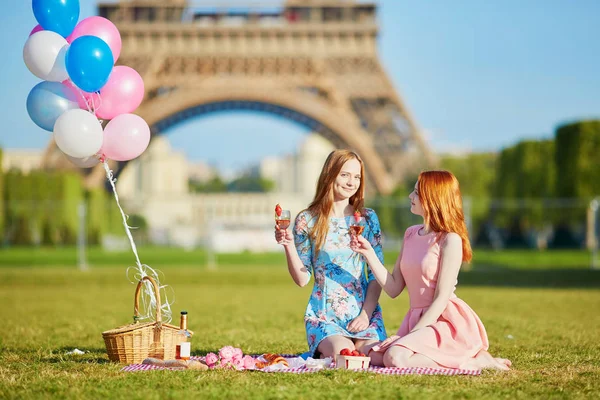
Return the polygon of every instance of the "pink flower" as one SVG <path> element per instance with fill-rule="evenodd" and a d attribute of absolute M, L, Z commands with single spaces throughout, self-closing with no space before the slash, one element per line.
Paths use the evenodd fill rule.
<path fill-rule="evenodd" d="M 240 358 L 240 360 L 243 356 L 243 351 L 239 348 L 233 348 L 233 358 Z"/>
<path fill-rule="evenodd" d="M 210 367 L 213 367 L 218 361 L 219 360 L 217 355 L 214 353 L 208 353 L 205 360 L 207 365 Z"/>
<path fill-rule="evenodd" d="M 234 348 L 231 346 L 226 346 L 222 348 L 221 348 L 219 352 L 219 357 L 222 359 L 220 360 L 224 363 L 226 359 L 227 360 L 229 361 L 233 357 L 234 353 Z"/>
<path fill-rule="evenodd" d="M 241 357 L 239 354 L 235 354 L 232 358 L 231 360 L 232 364 L 237 365 L 237 362 L 238 364 L 241 359 L 242 361 L 243 355 Z"/>
<path fill-rule="evenodd" d="M 244 362 L 242 357 L 234 357 L 232 361 L 233 366 L 238 370 L 242 370 L 244 367 Z"/>
<path fill-rule="evenodd" d="M 248 369 L 254 369 L 255 367 L 255 359 L 252 357 L 248 355 L 247 354 L 244 358 L 243 356 L 243 368 Z"/>

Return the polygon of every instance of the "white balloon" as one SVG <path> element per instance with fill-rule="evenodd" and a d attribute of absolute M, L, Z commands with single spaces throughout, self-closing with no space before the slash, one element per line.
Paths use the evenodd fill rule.
<path fill-rule="evenodd" d="M 76 158 L 83 158 L 92 156 L 100 150 L 103 142 L 103 130 L 101 124 L 94 115 L 87 111 L 79 109 L 65 111 L 57 120 L 54 126 L 54 138 L 57 145 L 66 155 Z"/>
<path fill-rule="evenodd" d="M 90 168 L 96 166 L 100 161 L 98 157 L 94 155 L 92 156 L 81 158 L 77 158 L 64 154 L 67 159 L 72 163 L 77 166 L 81 168 Z"/>
<path fill-rule="evenodd" d="M 23 57 L 26 65 L 31 72 L 39 78 L 48 81 L 61 82 L 68 79 L 68 75 L 65 64 L 65 56 L 69 45 L 65 38 L 64 38 L 57 33 L 52 31 L 43 30 L 35 33 L 28 38 L 23 50 Z"/>

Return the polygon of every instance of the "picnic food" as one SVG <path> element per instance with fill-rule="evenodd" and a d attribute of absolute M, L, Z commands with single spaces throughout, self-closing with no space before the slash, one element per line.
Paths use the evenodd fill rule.
<path fill-rule="evenodd" d="M 336 368 L 341 369 L 368 369 L 370 362 L 370 357 L 369 357 L 355 349 L 356 350 L 350 350 L 349 348 L 345 348 L 340 351 L 340 354 L 336 355 L 335 358 Z"/>
<path fill-rule="evenodd" d="M 281 208 L 280 204 L 277 204 L 275 208 L 275 214 L 277 217 L 281 216 L 282 212 L 282 206 Z"/>
<path fill-rule="evenodd" d="M 262 356 L 266 361 L 265 362 L 257 361 L 255 365 L 256 368 L 261 369 L 266 367 L 272 365 L 280 363 L 289 368 L 289 364 L 285 358 L 277 354 L 267 353 Z"/>
<path fill-rule="evenodd" d="M 361 215 L 360 211 L 356 210 L 353 215 L 356 222 L 356 223 L 360 222 Z"/>
<path fill-rule="evenodd" d="M 169 368 L 187 369 L 198 370 L 207 370 L 208 366 L 201 361 L 195 360 L 180 360 L 182 359 L 174 360 L 163 360 L 155 358 L 147 358 L 142 361 L 142 364 L 147 365 L 151 365 Z"/>
<path fill-rule="evenodd" d="M 341 350 L 339 354 L 345 356 L 355 356 L 366 357 L 366 355 L 362 353 L 357 350 L 350 350 L 349 348 L 345 348 Z"/>

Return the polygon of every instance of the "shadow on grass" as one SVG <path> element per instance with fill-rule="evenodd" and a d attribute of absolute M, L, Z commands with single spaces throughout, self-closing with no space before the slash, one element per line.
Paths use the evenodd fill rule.
<path fill-rule="evenodd" d="M 533 270 L 510 268 L 498 265 L 489 264 L 485 265 L 479 265 L 470 270 L 461 271 L 459 279 L 460 285 L 479 286 L 514 287 L 549 288 L 600 288 L 600 270 L 583 269 L 539 269 Z"/>

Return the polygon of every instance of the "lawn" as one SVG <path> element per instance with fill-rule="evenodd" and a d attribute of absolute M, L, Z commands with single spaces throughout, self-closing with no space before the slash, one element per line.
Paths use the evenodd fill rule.
<path fill-rule="evenodd" d="M 508 373 L 484 372 L 480 377 L 391 376 L 339 371 L 300 375 L 218 371 L 200 372 L 161 371 L 122 373 L 120 365 L 108 362 L 100 332 L 129 322 L 132 314 L 134 286 L 125 278 L 125 270 L 131 263 L 131 253 L 106 254 L 96 249 L 89 250 L 90 270 L 82 273 L 76 269 L 73 249 L 47 250 L 13 249 L 0 251 L 0 300 L 2 304 L 0 334 L 0 398 L 325 398 L 330 399 L 395 398 L 593 398 L 600 389 L 600 312 L 600 271 L 589 271 L 589 254 L 582 252 L 476 252 L 475 265 L 461 273 L 458 294 L 476 310 L 486 325 L 493 354 L 513 359 L 514 369 Z M 205 253 L 158 249 L 140 249 L 141 260 L 164 272 L 163 283 L 173 287 L 174 311 L 189 310 L 189 327 L 195 331 L 192 347 L 193 354 L 202 355 L 226 345 L 240 346 L 247 353 L 279 352 L 298 353 L 307 350 L 302 319 L 310 288 L 296 288 L 287 274 L 282 254 L 251 255 L 218 255 L 216 271 L 205 268 Z M 388 334 L 397 329 L 408 306 L 406 294 L 393 300 L 383 295 L 381 301 Z M 65 355 L 74 348 L 86 350 L 83 356 Z M 386 256 L 391 266 L 394 254 Z"/>

